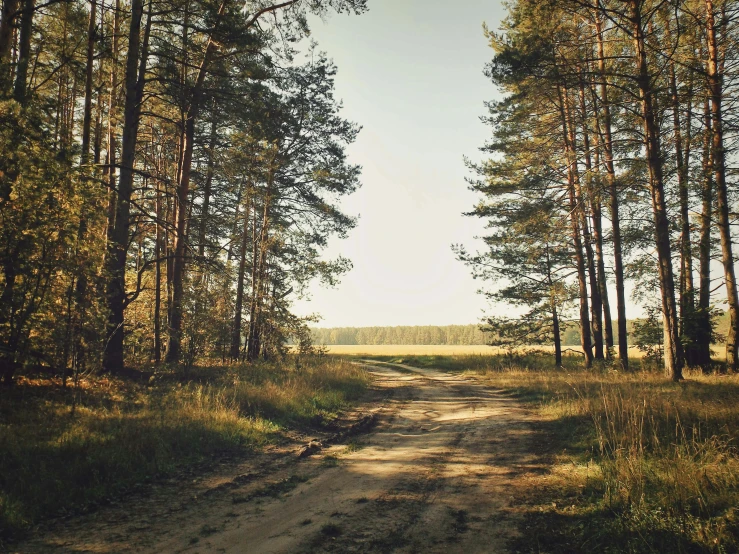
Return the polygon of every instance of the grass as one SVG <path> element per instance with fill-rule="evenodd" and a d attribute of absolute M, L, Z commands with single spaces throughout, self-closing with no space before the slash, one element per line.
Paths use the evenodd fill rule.
<path fill-rule="evenodd" d="M 478 356 L 488 357 L 508 354 L 510 348 L 484 345 L 328 345 L 324 347 L 328 354 L 344 356 L 435 356 L 439 358 Z M 513 353 L 520 354 L 535 351 L 554 353 L 554 348 L 550 345 L 537 345 L 535 346 L 526 346 L 515 349 Z M 582 357 L 582 349 L 578 346 L 563 346 L 566 355 L 578 356 Z M 629 349 L 629 356 L 638 358 L 644 355 L 635 347 Z"/>
<path fill-rule="evenodd" d="M 454 355 L 428 354 L 422 350 L 416 351 L 410 349 L 404 354 L 364 354 L 361 358 L 424 368 L 430 368 L 446 371 L 471 371 L 479 373 L 495 372 L 509 370 L 542 370 L 554 364 L 547 350 L 529 349 L 519 352 L 503 352 L 496 354 L 458 354 Z M 574 369 L 580 366 L 582 359 L 581 355 L 573 352 L 566 352 L 563 356 L 564 367 Z"/>
<path fill-rule="evenodd" d="M 183 383 L 173 375 L 164 375 L 150 387 L 112 379 L 83 380 L 78 389 L 62 389 L 56 381 L 20 379 L 16 387 L 0 390 L 0 542 L 22 535 L 30 526 L 47 517 L 85 511 L 155 479 L 218 456 L 241 454 L 275 440 L 284 428 L 316 428 L 332 420 L 350 402 L 358 398 L 368 384 L 368 376 L 356 366 L 341 360 L 324 358 L 302 359 L 300 371 L 291 364 L 198 369 L 191 372 L 189 381 Z"/>
<path fill-rule="evenodd" d="M 491 351 L 492 347 L 484 345 L 327 345 L 325 347 L 328 353 L 334 355 L 346 355 L 353 356 L 357 355 L 386 356 L 395 356 L 413 354 L 421 354 L 447 356 L 459 355 L 487 354 Z"/>
<path fill-rule="evenodd" d="M 415 366 L 475 373 L 492 386 L 507 390 L 538 412 L 541 421 L 533 439 L 548 470 L 533 479 L 519 505 L 524 514 L 520 536 L 511 543 L 511 551 L 564 553 L 739 552 L 739 377 L 687 371 L 685 382 L 673 383 L 659 372 L 639 369 L 630 373 L 615 371 L 606 366 L 584 371 L 578 358 L 565 358 L 566 369 L 554 370 L 550 353 L 526 353 L 503 356 L 452 356 L 444 358 L 422 355 L 382 358 Z"/>

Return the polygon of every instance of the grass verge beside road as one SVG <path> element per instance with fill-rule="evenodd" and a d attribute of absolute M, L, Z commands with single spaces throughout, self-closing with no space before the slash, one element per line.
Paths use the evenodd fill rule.
<path fill-rule="evenodd" d="M 21 378 L 16 387 L 0 390 L 0 541 L 17 536 L 45 517 L 82 511 L 120 495 L 138 485 L 173 473 L 178 469 L 222 456 L 242 453 L 279 438 L 281 430 L 290 428 L 307 429 L 323 426 L 364 392 L 369 377 L 357 366 L 336 358 L 302 358 L 300 369 L 294 369 L 294 363 L 195 369 L 186 380 L 172 374 L 163 374 L 150 386 L 113 379 L 83 380 L 78 388 L 62 389 L 57 381 Z"/>
<path fill-rule="evenodd" d="M 540 414 L 541 424 L 536 433 L 541 440 L 539 453 L 550 470 L 534 477 L 526 497 L 518 500 L 524 515 L 520 537 L 511 543 L 512 552 L 589 553 L 707 552 L 720 553 L 739 552 L 739 376 L 709 375 L 686 371 L 686 381 L 673 383 L 657 371 L 616 372 L 604 367 L 593 370 L 582 369 L 577 358 L 566 359 L 566 369 L 554 370 L 550 354 L 529 354 L 517 356 L 384 356 L 375 358 L 420 367 L 474 373 L 495 387 L 511 391 Z"/>

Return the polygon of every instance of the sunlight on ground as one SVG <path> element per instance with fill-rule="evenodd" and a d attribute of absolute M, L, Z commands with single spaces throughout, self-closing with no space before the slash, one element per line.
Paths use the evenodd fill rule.
<path fill-rule="evenodd" d="M 391 356 L 398 355 L 464 355 L 497 354 L 502 350 L 498 348 L 484 345 L 327 345 L 326 347 L 329 353 L 333 354 L 348 355 L 387 355 Z"/>
<path fill-rule="evenodd" d="M 507 353 L 507 349 L 502 347 L 483 345 L 326 345 L 327 352 L 331 354 L 343 355 L 390 356 L 448 356 L 471 355 L 497 355 Z M 554 347 L 550 345 L 538 345 L 517 348 L 517 352 L 536 350 L 554 353 Z M 713 357 L 717 360 L 725 360 L 725 346 L 721 344 L 712 346 Z M 563 353 L 567 355 L 582 354 L 581 346 L 563 346 Z M 629 357 L 639 359 L 643 357 L 644 353 L 636 347 L 629 347 Z"/>

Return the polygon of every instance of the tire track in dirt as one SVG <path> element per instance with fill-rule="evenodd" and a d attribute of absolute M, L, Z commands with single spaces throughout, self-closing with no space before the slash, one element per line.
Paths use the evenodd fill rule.
<path fill-rule="evenodd" d="M 526 486 L 527 475 L 539 468 L 532 442 L 535 436 L 530 415 L 514 399 L 486 386 L 475 378 L 393 364 L 374 364 L 365 366 L 376 376 L 375 385 L 388 399 L 379 411 L 377 428 L 361 439 L 361 447 L 348 449 L 345 445 L 335 445 L 308 459 L 295 463 L 273 458 L 274 470 L 267 478 L 241 474 L 219 487 L 223 490 L 194 506 L 147 525 L 138 520 L 139 529 L 105 525 L 87 530 L 86 536 L 44 541 L 47 546 L 56 545 L 69 552 L 306 553 L 320 552 L 479 553 L 505 552 L 506 541 L 516 534 L 518 518 L 512 498 Z"/>

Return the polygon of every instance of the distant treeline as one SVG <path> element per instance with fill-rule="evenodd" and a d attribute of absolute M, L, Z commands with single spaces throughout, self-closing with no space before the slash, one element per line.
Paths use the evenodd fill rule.
<path fill-rule="evenodd" d="M 323 328 L 312 328 L 313 343 L 328 345 L 484 345 L 490 341 L 490 334 L 482 332 L 477 324 L 464 325 L 430 326 L 358 327 Z"/>
<path fill-rule="evenodd" d="M 314 344 L 323 345 L 482 345 L 489 344 L 494 338 L 491 332 L 483 332 L 477 324 L 463 325 L 431 326 L 395 326 L 316 328 L 311 329 Z M 563 344 L 568 345 L 579 345 L 579 334 L 576 324 L 570 324 L 563 332 Z"/>
<path fill-rule="evenodd" d="M 312 328 L 311 331 L 314 344 L 321 345 L 484 345 L 494 341 L 493 333 L 481 331 L 478 324 L 464 325 L 430 326 L 396 326 Z M 562 340 L 564 346 L 579 346 L 580 342 L 579 325 L 571 321 L 563 323 Z M 728 324 L 728 317 L 723 313 L 716 321 L 718 335 L 725 335 Z M 627 330 L 631 331 L 635 322 L 640 320 L 627 320 Z"/>

